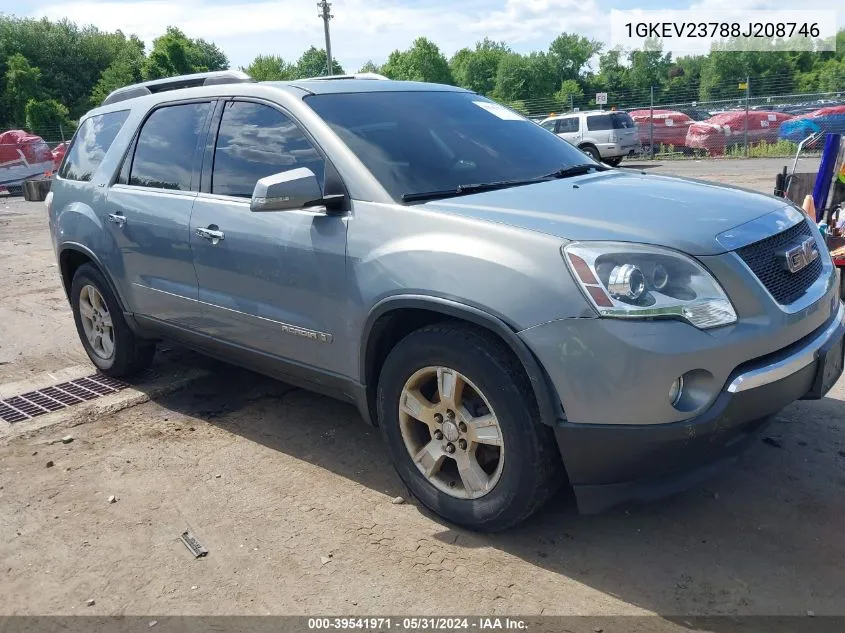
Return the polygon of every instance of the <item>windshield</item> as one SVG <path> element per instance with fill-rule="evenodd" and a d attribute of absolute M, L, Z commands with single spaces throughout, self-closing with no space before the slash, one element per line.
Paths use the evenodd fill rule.
<path fill-rule="evenodd" d="M 395 200 L 425 192 L 448 190 L 464 185 L 538 178 L 566 167 L 587 162 L 584 154 L 554 134 L 488 99 L 471 93 L 438 91 L 426 92 L 399 92 L 339 93 L 308 96 L 305 102 L 333 128 Z"/>

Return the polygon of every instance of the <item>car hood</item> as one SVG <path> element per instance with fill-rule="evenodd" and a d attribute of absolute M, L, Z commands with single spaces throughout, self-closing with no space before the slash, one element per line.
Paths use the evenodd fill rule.
<path fill-rule="evenodd" d="M 545 233 L 573 241 L 606 240 L 637 242 L 669 247 L 694 255 L 713 255 L 727 251 L 717 240 L 717 235 L 759 217 L 784 208 L 789 204 L 782 199 L 734 187 L 681 178 L 652 175 L 632 171 L 615 170 L 568 178 L 430 202 L 422 205 L 425 209 L 457 214 Z"/>

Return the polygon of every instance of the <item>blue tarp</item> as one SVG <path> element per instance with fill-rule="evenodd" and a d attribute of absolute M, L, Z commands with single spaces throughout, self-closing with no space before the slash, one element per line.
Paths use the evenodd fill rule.
<path fill-rule="evenodd" d="M 783 122 L 779 129 L 779 138 L 795 142 L 799 142 L 814 132 L 840 134 L 845 134 L 845 112 L 812 117 L 800 117 Z"/>

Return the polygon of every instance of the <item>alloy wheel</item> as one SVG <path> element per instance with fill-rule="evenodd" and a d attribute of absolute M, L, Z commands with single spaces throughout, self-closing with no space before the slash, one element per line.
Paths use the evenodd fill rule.
<path fill-rule="evenodd" d="M 489 493 L 500 479 L 504 463 L 504 443 L 502 431 L 495 413 L 483 393 L 465 376 L 450 367 L 430 366 L 416 371 L 406 382 L 401 393 L 399 407 L 400 431 L 406 448 L 417 468 L 430 483 L 446 494 L 460 499 L 476 499 Z"/>
<path fill-rule="evenodd" d="M 93 285 L 87 284 L 80 290 L 79 308 L 83 329 L 89 344 L 91 348 L 97 356 L 105 360 L 111 359 L 114 354 L 115 347 L 114 342 L 114 330 L 112 320 L 106 303 L 100 291 Z"/>

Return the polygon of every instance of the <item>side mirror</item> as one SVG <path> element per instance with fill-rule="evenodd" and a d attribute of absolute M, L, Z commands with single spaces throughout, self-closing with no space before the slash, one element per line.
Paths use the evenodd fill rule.
<path fill-rule="evenodd" d="M 321 204 L 323 199 L 323 193 L 314 173 L 309 168 L 298 168 L 271 175 L 257 181 L 253 193 L 250 207 L 252 212 L 291 210 Z"/>

